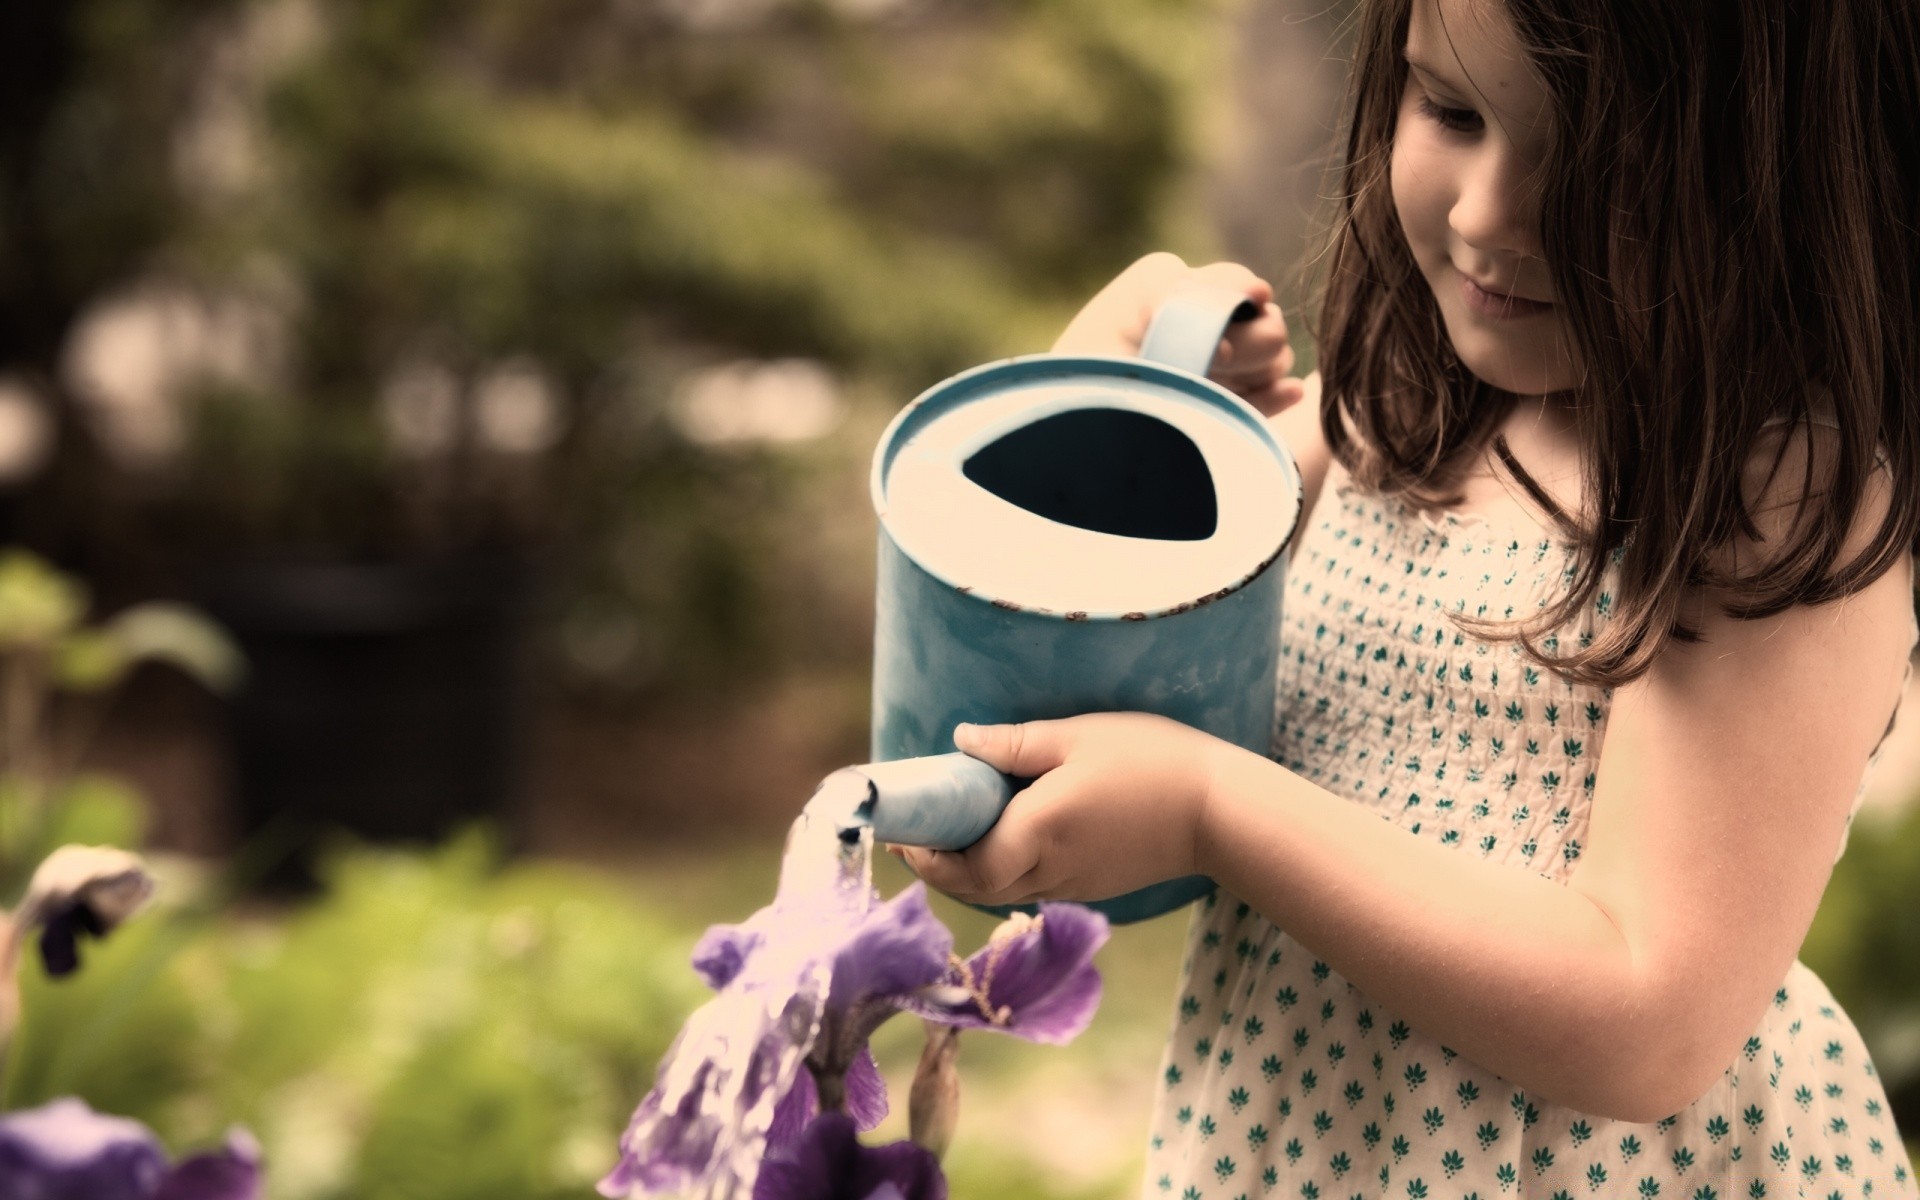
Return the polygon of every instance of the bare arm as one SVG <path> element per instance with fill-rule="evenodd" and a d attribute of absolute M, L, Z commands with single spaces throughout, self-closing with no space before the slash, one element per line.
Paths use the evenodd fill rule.
<path fill-rule="evenodd" d="M 1670 646 L 1648 676 L 1616 690 L 1598 771 L 1587 849 L 1565 885 L 1420 840 L 1258 756 L 1220 743 L 1195 842 L 1196 865 L 1425 1033 L 1519 1085 L 1577 1109 L 1636 1121 L 1663 1118 L 1701 1095 L 1733 1059 L 1797 952 L 1825 885 L 1862 766 L 1896 702 L 1911 620 L 1910 572 L 1897 568 L 1848 600 L 1750 623 L 1703 611 L 1704 641 Z"/>
<path fill-rule="evenodd" d="M 1308 527 L 1319 496 L 1330 481 L 1337 483 L 1338 465 L 1334 461 L 1320 424 L 1321 375 L 1316 370 L 1302 380 L 1303 394 L 1301 400 L 1268 417 L 1268 426 L 1292 454 L 1302 477 L 1303 493 L 1301 514 L 1296 529 L 1296 537 Z"/>

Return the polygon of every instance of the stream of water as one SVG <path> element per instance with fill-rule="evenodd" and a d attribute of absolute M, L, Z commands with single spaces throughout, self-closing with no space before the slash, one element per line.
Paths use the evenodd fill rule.
<path fill-rule="evenodd" d="M 706 1200 L 750 1200 L 777 1103 L 804 1066 L 805 1055 L 819 1033 L 830 982 L 833 953 L 875 902 L 871 879 L 872 831 L 858 810 L 869 794 L 865 778 L 844 770 L 826 779 L 789 829 L 774 902 L 748 924 L 760 937 L 737 976 L 690 1017 L 662 1060 L 656 1079 L 658 1110 L 628 1132 L 630 1145 L 645 1145 L 648 1124 L 681 1123 L 685 1132 L 673 1138 L 677 1147 L 696 1148 L 710 1140 L 715 1168 L 706 1185 L 686 1194 Z"/>

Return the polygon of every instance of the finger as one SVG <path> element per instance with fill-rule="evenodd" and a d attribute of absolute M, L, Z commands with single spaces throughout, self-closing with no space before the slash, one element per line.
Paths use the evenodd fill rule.
<path fill-rule="evenodd" d="M 1057 766 L 1064 760 L 1068 739 L 1060 721 L 1033 721 L 1013 724 L 985 725 L 959 724 L 954 730 L 954 743 L 956 748 L 993 766 L 1005 774 L 1029 778 L 1036 777 Z"/>
<path fill-rule="evenodd" d="M 986 906 L 1002 906 L 1032 903 L 1049 895 L 1050 889 L 1042 880 L 1041 868 L 1036 866 L 1004 888 L 955 897 L 967 903 Z"/>
<path fill-rule="evenodd" d="M 1283 355 L 1289 358 L 1287 367 L 1290 371 L 1292 350 L 1284 317 L 1276 305 L 1269 303 L 1260 316 L 1250 321 L 1233 323 L 1227 327 L 1213 365 L 1216 374 L 1237 364 L 1249 366 L 1267 366 Z"/>
<path fill-rule="evenodd" d="M 1008 902 L 1005 897 L 1028 894 L 1039 862 L 1030 839 L 998 827 L 965 851 L 908 849 L 907 860 L 918 876 L 930 886 L 966 902 L 991 904 Z"/>
<path fill-rule="evenodd" d="M 1271 417 L 1301 402 L 1305 395 L 1305 382 L 1295 377 L 1287 377 L 1273 382 L 1264 387 L 1246 391 L 1235 390 L 1264 416 Z"/>
<path fill-rule="evenodd" d="M 1009 887 L 998 893 L 986 895 L 972 902 L 985 905 L 1000 906 L 1030 904 L 1049 897 L 1054 889 L 1041 881 L 1041 869 L 1036 866 Z"/>
<path fill-rule="evenodd" d="M 1094 295 L 1060 334 L 1052 348 L 1055 353 L 1131 357 L 1137 354 L 1158 299 L 1170 293 L 1190 270 L 1178 256 L 1163 252 L 1139 258 Z"/>
<path fill-rule="evenodd" d="M 1169 289 L 1192 271 L 1181 257 L 1170 252 L 1160 251 L 1145 255 L 1133 262 L 1103 291 L 1124 292 L 1143 284 L 1158 289 Z"/>
<path fill-rule="evenodd" d="M 1192 276 L 1197 280 L 1243 293 L 1255 303 L 1264 306 L 1270 304 L 1274 295 L 1271 285 L 1242 264 L 1230 262 L 1217 262 L 1192 269 Z"/>

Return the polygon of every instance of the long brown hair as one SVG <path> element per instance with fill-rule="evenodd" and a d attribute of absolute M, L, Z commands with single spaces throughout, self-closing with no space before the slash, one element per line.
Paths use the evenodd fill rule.
<path fill-rule="evenodd" d="M 1506 0 L 1506 9 L 1553 99 L 1553 139 L 1539 179 L 1542 247 L 1585 371 L 1572 405 L 1583 462 L 1585 511 L 1559 519 L 1580 553 L 1564 597 L 1527 621 L 1483 628 L 1571 680 L 1614 686 L 1643 674 L 1670 637 L 1698 637 L 1680 618 L 1688 588 L 1710 587 L 1734 616 L 1757 618 L 1853 593 L 1920 545 L 1920 4 L 1858 0 Z M 1446 499 L 1456 467 L 1493 437 L 1515 399 L 1475 379 L 1455 357 L 1433 298 L 1400 234 L 1387 168 L 1407 69 L 1402 54 L 1413 0 L 1369 0 L 1359 23 L 1352 113 L 1317 333 L 1323 381 L 1322 424 L 1334 452 L 1361 485 L 1428 504 Z M 1736 539 L 1760 537 L 1744 467 L 1768 445 L 1770 419 L 1812 433 L 1816 408 L 1832 413 L 1807 464 L 1791 529 L 1756 562 L 1722 570 L 1714 557 Z M 1585 646 L 1549 655 L 1546 637 L 1592 604 L 1610 559 L 1618 559 L 1612 619 Z M 1840 562 L 1840 549 L 1862 512 L 1879 455 L 1896 503 L 1862 551 Z M 1543 497 L 1510 456 L 1502 456 L 1525 488 Z M 1773 442 L 1776 473 L 1789 439 Z"/>

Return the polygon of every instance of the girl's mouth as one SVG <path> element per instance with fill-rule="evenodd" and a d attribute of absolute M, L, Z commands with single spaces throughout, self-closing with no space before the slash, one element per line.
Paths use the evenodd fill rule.
<path fill-rule="evenodd" d="M 1543 314 L 1552 310 L 1555 306 L 1548 302 L 1527 299 L 1486 290 L 1463 274 L 1461 288 L 1462 295 L 1469 308 L 1481 316 L 1496 319 L 1515 319 Z"/>

